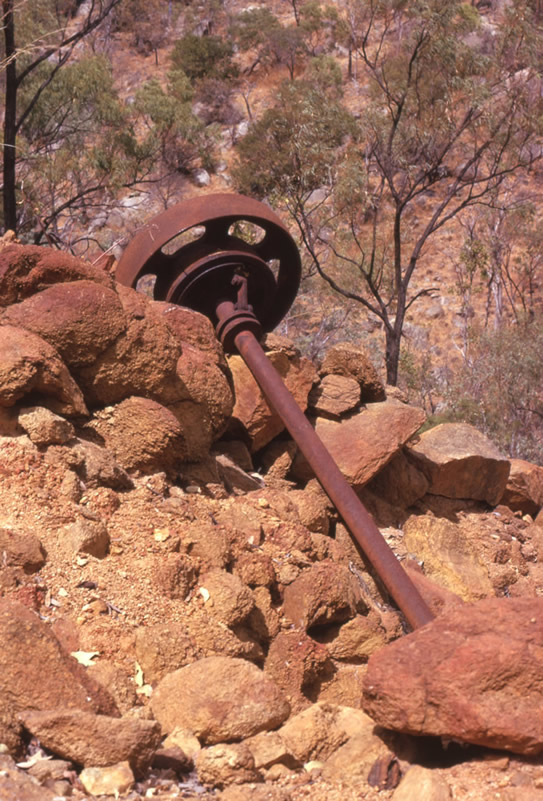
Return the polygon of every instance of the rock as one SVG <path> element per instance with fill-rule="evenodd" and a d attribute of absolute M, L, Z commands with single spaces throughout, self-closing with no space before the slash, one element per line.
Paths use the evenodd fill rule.
<path fill-rule="evenodd" d="M 195 765 L 199 781 L 206 786 L 221 788 L 227 785 L 236 784 L 242 784 L 250 782 L 258 782 L 261 778 L 255 767 L 253 757 L 249 748 L 245 743 L 232 743 L 215 745 L 202 749 L 196 756 Z"/>
<path fill-rule="evenodd" d="M 427 625 L 374 653 L 370 659 L 364 683 L 363 709 L 382 727 L 418 735 L 434 735 L 527 755 L 537 755 L 543 753 L 543 720 L 540 713 L 541 679 L 543 672 L 543 598 L 493 598 L 451 608 Z"/>
<path fill-rule="evenodd" d="M 360 402 L 360 385 L 354 378 L 338 375 L 326 375 L 321 380 L 311 391 L 308 400 L 309 407 L 317 413 L 334 418 L 339 418 L 342 414 L 356 408 Z"/>
<path fill-rule="evenodd" d="M 20 770 L 18 770 L 14 761 L 10 759 L 8 763 L 4 756 L 0 765 L 0 798 L 6 801 L 50 801 L 54 801 L 58 797 L 55 792 L 41 785 L 37 779 Z"/>
<path fill-rule="evenodd" d="M 465 603 L 460 596 L 437 583 L 423 573 L 422 569 L 417 562 L 411 559 L 405 559 L 402 564 L 405 570 L 418 591 L 434 615 L 438 615 L 451 606 L 459 605 Z"/>
<path fill-rule="evenodd" d="M 348 735 L 338 722 L 338 706 L 322 703 L 316 703 L 291 718 L 281 727 L 278 733 L 288 749 L 288 753 L 293 756 L 298 763 L 302 764 L 315 760 L 324 761 L 348 739 Z"/>
<path fill-rule="evenodd" d="M 425 573 L 443 587 L 466 601 L 473 601 L 495 594 L 485 561 L 479 553 L 475 542 L 459 523 L 454 523 L 447 519 L 430 515 L 412 515 L 404 525 L 404 544 L 408 551 L 424 564 Z"/>
<path fill-rule="evenodd" d="M 408 770 L 400 784 L 394 792 L 392 796 L 392 801 L 449 801 L 451 798 L 451 791 L 446 781 L 436 772 L 418 765 L 412 765 Z"/>
<path fill-rule="evenodd" d="M 156 585 L 161 592 L 169 598 L 182 600 L 186 599 L 190 591 L 195 586 L 197 574 L 196 565 L 193 559 L 185 554 L 173 553 L 168 553 L 156 563 L 154 574 Z"/>
<path fill-rule="evenodd" d="M 375 727 L 373 721 L 367 717 L 365 725 L 360 725 L 360 730 L 329 756 L 322 767 L 322 777 L 325 781 L 355 784 L 359 790 L 366 783 L 371 769 L 377 759 L 384 757 L 393 757 L 391 751 L 381 738 L 375 734 Z"/>
<path fill-rule="evenodd" d="M 170 304 L 153 302 L 131 289 L 118 286 L 119 295 L 125 311 L 130 320 L 127 330 L 99 357 L 93 365 L 78 372 L 78 378 L 90 403 L 111 405 L 132 396 L 151 398 L 169 408 L 183 427 L 184 435 L 194 461 L 207 456 L 212 441 L 222 433 L 231 414 L 233 406 L 233 396 L 226 365 L 209 321 L 204 325 L 202 316 L 187 310 L 177 309 Z M 189 332 L 189 323 L 194 324 L 196 330 Z"/>
<path fill-rule="evenodd" d="M 346 566 L 329 561 L 323 561 L 302 572 L 284 591 L 283 611 L 286 618 L 296 626 L 306 629 L 348 619 L 354 617 L 361 599 L 358 585 L 356 579 Z"/>
<path fill-rule="evenodd" d="M 284 630 L 279 633 L 270 645 L 265 664 L 265 671 L 285 693 L 294 713 L 299 712 L 311 704 L 307 694 L 319 680 L 329 664 L 329 657 L 326 647 L 316 642 L 303 632 L 294 630 Z"/>
<path fill-rule="evenodd" d="M 0 317 L 2 323 L 24 328 L 39 336 L 54 347 L 69 367 L 78 367 L 90 364 L 125 330 L 127 320 L 117 293 L 105 286 L 90 280 L 81 280 L 65 283 L 57 283 L 8 308 Z"/>
<path fill-rule="evenodd" d="M 251 453 L 256 452 L 266 445 L 285 428 L 278 415 L 271 411 L 252 375 L 240 356 L 231 356 L 228 361 L 234 383 L 236 400 L 232 416 L 243 424 L 251 440 Z M 309 392 L 317 377 L 313 365 L 306 359 L 289 355 L 282 351 L 272 351 L 266 354 L 302 410 L 306 409 Z"/>
<path fill-rule="evenodd" d="M 25 728 L 40 740 L 41 745 L 58 755 L 84 766 L 110 766 L 120 762 L 128 762 L 136 775 L 141 775 L 150 764 L 161 740 L 160 726 L 155 721 L 139 720 L 132 718 L 113 718 L 102 715 L 96 715 L 78 710 L 67 710 L 60 709 L 52 711 L 23 711 L 19 716 Z"/>
<path fill-rule="evenodd" d="M 208 612 L 226 625 L 232 627 L 246 620 L 254 607 L 254 600 L 250 589 L 235 575 L 222 571 L 213 571 L 201 576 L 200 593 L 204 595 L 206 605 L 210 608 Z"/>
<path fill-rule="evenodd" d="M 184 752 L 191 761 L 195 755 L 201 750 L 201 746 L 198 740 L 193 733 L 188 730 L 180 728 L 176 728 L 166 738 L 163 743 L 163 747 L 168 749 L 172 748 L 176 748 Z"/>
<path fill-rule="evenodd" d="M 74 437 L 74 429 L 72 424 L 60 416 L 55 414 L 48 409 L 43 407 L 27 407 L 19 411 L 18 418 L 18 423 L 26 432 L 33 443 L 39 446 L 45 446 L 53 444 L 64 444 Z"/>
<path fill-rule="evenodd" d="M 107 767 L 87 767 L 79 774 L 79 779 L 85 790 L 92 796 L 115 796 L 116 799 L 121 795 L 125 795 L 134 783 L 135 779 L 128 762 L 124 762 Z"/>
<path fill-rule="evenodd" d="M 101 559 L 107 555 L 110 543 L 110 537 L 106 526 L 102 521 L 89 519 L 81 517 L 67 527 L 66 534 L 72 549 L 75 553 L 86 553 Z"/>
<path fill-rule="evenodd" d="M 300 521 L 309 531 L 326 535 L 329 533 L 330 523 L 330 501 L 323 491 L 310 491 L 307 487 L 303 490 L 291 490 L 289 494 L 290 498 L 296 505 Z"/>
<path fill-rule="evenodd" d="M 189 308 L 165 302 L 156 302 L 152 303 L 154 312 L 160 315 L 170 331 L 181 345 L 191 345 L 199 351 L 205 353 L 208 361 L 218 366 L 227 374 L 227 365 L 223 350 L 215 334 L 213 324 L 206 316 Z"/>
<path fill-rule="evenodd" d="M 234 573 L 239 576 L 243 583 L 251 587 L 267 587 L 272 586 L 275 581 L 276 576 L 273 561 L 271 557 L 261 551 L 244 551 L 236 557 L 234 565 Z"/>
<path fill-rule="evenodd" d="M 0 325 L 0 338 L 2 342 L 2 349 L 0 353 L 0 406 L 10 406 L 30 395 L 48 403 L 52 410 L 61 414 L 76 415 L 87 415 L 88 413 L 82 393 L 56 350 L 42 338 L 20 327 L 9 325 Z"/>
<path fill-rule="evenodd" d="M 23 605 L 3 599 L 0 603 L 0 639 L 2 646 L 0 653 L 0 741 L 16 748 L 19 725 L 16 715 L 23 710 L 45 710 L 59 708 L 75 709 L 112 714 L 116 713 L 114 702 L 107 692 L 86 675 L 84 668 L 63 650 L 48 625 Z"/>
<path fill-rule="evenodd" d="M 318 698 L 320 702 L 341 705 L 346 705 L 360 712 L 363 680 L 366 670 L 366 664 L 352 664 L 335 661 L 333 665 L 333 669 L 324 674 L 323 680 L 320 682 Z"/>
<path fill-rule="evenodd" d="M 445 423 L 428 430 L 421 435 L 416 443 L 410 444 L 406 451 L 408 457 L 426 476 L 430 483 L 428 493 L 453 498 L 484 500 L 490 505 L 496 505 L 503 495 L 509 475 L 510 463 L 485 436 L 472 426 L 464 423 Z"/>
<path fill-rule="evenodd" d="M 3 248 L 0 253 L 0 306 L 8 306 L 18 302 L 56 283 L 89 280 L 111 288 L 113 283 L 110 277 L 104 272 L 66 253 L 52 248 L 14 244 Z"/>
<path fill-rule="evenodd" d="M 523 514 L 528 514 L 535 518 L 543 506 L 543 467 L 518 459 L 511 459 L 511 468 L 506 487 L 501 497 L 500 502 L 515 511 L 519 511 Z"/>
<path fill-rule="evenodd" d="M 34 573 L 41 569 L 46 561 L 46 555 L 40 540 L 32 533 L 15 529 L 0 527 L 0 554 L 2 554 L 2 564 L 3 568 L 12 566 L 21 568 L 25 573 L 30 574 Z"/>
<path fill-rule="evenodd" d="M 274 478 L 285 479 L 289 473 L 296 453 L 297 445 L 292 441 L 274 440 L 262 450 L 259 456 L 264 474 L 268 480 Z"/>
<path fill-rule="evenodd" d="M 294 766 L 295 764 L 287 746 L 279 733 L 275 731 L 270 731 L 257 734 L 244 741 L 249 748 L 253 757 L 256 769 L 268 768 L 274 764 L 282 763 Z"/>
<path fill-rule="evenodd" d="M 385 400 L 385 390 L 372 363 L 365 352 L 350 343 L 341 343 L 330 348 L 327 352 L 321 366 L 320 373 L 324 376 L 332 375 L 353 377 L 361 387 L 361 403 L 371 403 Z"/>
<path fill-rule="evenodd" d="M 223 454 L 218 454 L 216 458 L 219 478 L 228 493 L 232 493 L 236 490 L 243 492 L 250 492 L 260 488 L 264 485 L 262 479 L 256 477 L 248 474 L 231 460 L 231 459 Z"/>
<path fill-rule="evenodd" d="M 358 662 L 366 662 L 374 651 L 383 646 L 387 641 L 386 633 L 380 622 L 379 616 L 374 612 L 366 616 L 358 615 L 340 626 L 330 627 L 323 636 L 318 639 L 326 645 L 331 657 L 338 660 Z"/>
<path fill-rule="evenodd" d="M 157 749 L 153 759 L 152 768 L 159 770 L 172 770 L 179 775 L 180 774 L 187 773 L 191 771 L 193 767 L 193 760 L 186 755 L 180 747 L 176 746 L 170 746 Z"/>
<path fill-rule="evenodd" d="M 380 403 L 371 403 L 361 412 L 339 422 L 320 418 L 316 420 L 315 430 L 350 484 L 356 487 L 360 487 L 367 483 L 393 456 L 411 437 L 424 422 L 426 416 L 421 409 L 405 405 L 394 400 Z M 312 477 L 312 472 L 302 455 L 298 454 L 293 467 L 293 473 L 296 478 L 306 480 Z"/>
<path fill-rule="evenodd" d="M 177 727 L 191 729 L 206 745 L 243 739 L 264 730 L 276 728 L 289 716 L 290 708 L 281 691 L 268 675 L 259 670 L 255 665 L 240 659 L 219 656 L 202 659 L 165 676 L 159 684 L 150 700 L 154 716 L 167 734 Z"/>
<path fill-rule="evenodd" d="M 246 785 L 231 785 L 223 789 L 219 797 L 221 801 L 289 801 L 292 797 L 290 790 L 282 788 L 276 785 L 264 784 L 248 784 Z"/>
<path fill-rule="evenodd" d="M 126 671 L 113 662 L 106 659 L 101 658 L 91 664 L 87 669 L 88 675 L 102 686 L 107 688 L 114 700 L 118 708 L 123 715 L 136 706 L 138 699 L 135 682 L 132 676 L 127 675 Z M 71 650 L 78 650 L 77 646 Z"/>
<path fill-rule="evenodd" d="M 39 782 L 43 783 L 49 780 L 59 780 L 64 778 L 66 772 L 72 770 L 73 766 L 71 762 L 66 760 L 54 759 L 47 757 L 35 762 L 28 770 L 28 774 L 36 778 Z"/>
<path fill-rule="evenodd" d="M 112 407 L 108 407 L 95 415 L 92 422 L 92 427 L 103 439 L 107 448 L 112 451 L 117 462 L 126 470 L 140 470 L 149 472 L 172 467 L 195 455 L 190 453 L 182 426 L 177 418 L 165 407 L 155 401 L 140 397 L 131 397 Z"/>
<path fill-rule="evenodd" d="M 182 348 L 166 324 L 161 313 L 148 298 L 134 290 L 118 285 L 118 299 L 128 324 L 122 335 L 118 337 L 93 361 L 78 371 L 78 381 L 84 389 L 86 398 L 93 405 L 111 405 L 132 396 L 150 397 L 161 402 L 174 402 L 189 398 L 189 392 L 177 381 L 176 368 Z"/>
<path fill-rule="evenodd" d="M 170 623 L 161 623 L 138 628 L 136 634 L 136 658 L 143 671 L 145 682 L 153 684 L 157 683 L 166 675 L 194 661 L 195 657 L 195 647 L 184 625 L 172 622 Z"/>
<path fill-rule="evenodd" d="M 191 401 L 196 402 L 200 407 L 201 425 L 209 428 L 212 434 L 212 439 L 216 439 L 224 431 L 233 411 L 234 399 L 227 368 L 218 360 L 211 359 L 208 351 L 202 351 L 192 346 L 185 344 L 176 366 L 176 373 L 181 384 L 187 389 Z"/>
<path fill-rule="evenodd" d="M 211 178 L 208 172 L 205 169 L 201 168 L 194 171 L 192 177 L 194 184 L 198 187 L 204 187 L 209 186 L 211 182 Z"/>
<path fill-rule="evenodd" d="M 230 543 L 223 528 L 206 520 L 192 522 L 183 530 L 182 546 L 192 560 L 199 560 L 203 571 L 215 568 L 225 568 L 232 558 Z"/>
<path fill-rule="evenodd" d="M 374 495 L 385 500 L 390 504 L 405 509 L 413 505 L 428 492 L 430 482 L 423 472 L 407 458 L 403 450 L 399 450 L 392 458 L 371 480 L 366 486 Z"/>
<path fill-rule="evenodd" d="M 72 452 L 76 455 L 78 462 L 75 469 L 87 488 L 95 488 L 103 486 L 118 490 L 128 489 L 132 487 L 132 481 L 126 472 L 116 461 L 112 453 L 107 449 L 87 440 L 80 439 L 72 446 Z"/>

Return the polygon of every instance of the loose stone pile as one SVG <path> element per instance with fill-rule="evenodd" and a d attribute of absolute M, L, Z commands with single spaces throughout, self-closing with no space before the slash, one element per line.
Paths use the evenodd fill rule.
<path fill-rule="evenodd" d="M 405 637 L 405 628 L 279 420 L 270 410 L 239 356 L 225 358 L 208 320 L 190 310 L 152 301 L 82 262 L 46 249 L 9 245 L 0 250 L 0 642 L 0 798 L 21 799 L 116 794 L 200 797 L 206 788 L 220 790 L 225 800 L 293 797 L 305 780 L 355 786 L 358 793 L 389 792 L 403 778 L 393 798 L 410 798 L 408 786 L 429 786 L 432 799 L 450 791 L 437 774 L 411 765 L 424 759 L 425 742 L 412 735 L 430 735 L 531 756 L 543 753 L 543 719 L 539 713 L 543 671 L 542 574 L 539 557 L 543 549 L 543 467 L 504 458 L 477 430 L 462 424 L 444 424 L 418 435 L 425 413 L 388 393 L 364 353 L 348 344 L 332 348 L 318 369 L 284 341 L 270 334 L 265 345 L 273 362 L 437 616 L 435 622 Z"/>

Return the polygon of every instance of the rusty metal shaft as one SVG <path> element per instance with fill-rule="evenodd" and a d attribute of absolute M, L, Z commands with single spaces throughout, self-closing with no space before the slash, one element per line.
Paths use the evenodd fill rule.
<path fill-rule="evenodd" d="M 273 409 L 279 415 L 348 528 L 412 628 L 417 628 L 431 621 L 434 616 L 381 534 L 376 524 L 344 477 L 328 451 L 299 407 L 252 332 L 243 329 L 233 337 L 235 345 Z"/>

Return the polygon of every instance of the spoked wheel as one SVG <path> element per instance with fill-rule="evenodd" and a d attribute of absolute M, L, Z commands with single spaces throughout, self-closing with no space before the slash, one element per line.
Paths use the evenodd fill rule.
<path fill-rule="evenodd" d="M 268 332 L 275 328 L 290 308 L 299 287 L 301 272 L 300 256 L 295 242 L 280 220 L 266 205 L 244 196 L 232 194 L 217 194 L 187 200 L 158 215 L 145 225 L 127 247 L 117 267 L 116 278 L 120 283 L 136 288 L 146 279 L 148 284 L 154 283 L 153 298 L 189 307 L 204 314 L 217 324 L 216 307 L 223 301 L 238 301 L 237 275 L 245 279 L 247 300 L 263 331 Z"/>

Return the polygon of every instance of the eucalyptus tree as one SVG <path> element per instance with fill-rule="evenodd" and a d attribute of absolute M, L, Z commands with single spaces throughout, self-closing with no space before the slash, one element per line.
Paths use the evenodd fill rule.
<path fill-rule="evenodd" d="M 17 163 L 21 154 L 17 137 L 23 133 L 25 126 L 46 92 L 59 77 L 76 52 L 78 45 L 102 24 L 120 0 L 91 0 L 82 16 L 76 15 L 77 5 L 44 0 L 2 0 L 3 21 L 3 60 L 5 89 L 4 100 L 3 159 L 3 215 L 5 228 L 17 230 L 19 220 L 17 182 Z"/>
<path fill-rule="evenodd" d="M 356 116 L 356 130 L 348 141 L 319 155 L 320 194 L 302 176 L 312 173 L 313 150 L 307 156 L 295 146 L 295 127 L 280 146 L 296 153 L 288 179 L 279 179 L 272 187 L 265 175 L 269 156 L 278 161 L 278 143 L 264 138 L 257 159 L 241 146 L 240 159 L 244 174 L 253 173 L 253 189 L 288 210 L 318 273 L 339 294 L 360 304 L 384 324 L 388 383 L 397 384 L 401 342 L 407 313 L 413 304 L 433 287 L 420 285 L 411 290 L 413 278 L 433 238 L 471 206 L 500 205 L 502 192 L 510 193 L 512 179 L 519 171 L 531 168 L 540 157 L 541 103 L 538 61 L 542 38 L 529 4 L 520 1 L 506 7 L 491 29 L 482 28 L 477 9 L 458 1 L 422 0 L 349 0 L 345 18 L 350 27 L 349 41 L 358 61 L 358 107 L 349 106 Z M 306 119 L 306 129 L 323 125 L 317 114 Z M 274 112 L 286 120 L 290 113 L 279 103 Z"/>

